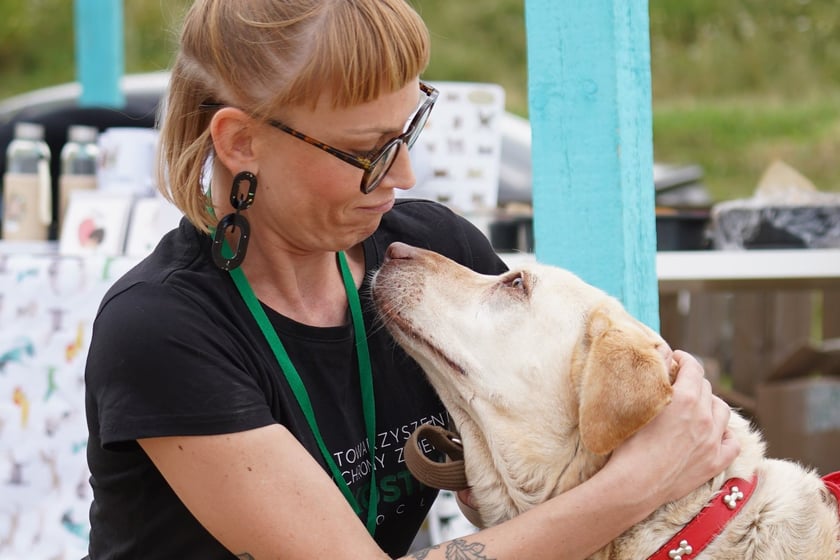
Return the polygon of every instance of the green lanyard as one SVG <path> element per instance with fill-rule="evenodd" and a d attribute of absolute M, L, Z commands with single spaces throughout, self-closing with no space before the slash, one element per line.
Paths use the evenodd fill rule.
<path fill-rule="evenodd" d="M 298 402 L 336 483 L 357 514 L 361 514 L 361 508 L 326 446 L 320 433 L 310 399 L 302 380 L 240 267 L 230 270 L 230 274 L 244 301 L 261 329 L 275 356 Z M 351 313 L 358 361 L 364 419 L 371 465 L 371 478 L 367 522 L 368 532 L 373 536 L 376 526 L 378 495 L 375 474 L 375 407 L 373 389 L 372 371 L 363 317 L 358 292 L 343 252 L 338 252 L 338 258 Z"/>

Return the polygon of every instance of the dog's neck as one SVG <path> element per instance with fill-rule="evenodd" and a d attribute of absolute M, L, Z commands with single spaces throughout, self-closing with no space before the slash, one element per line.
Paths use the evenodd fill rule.
<path fill-rule="evenodd" d="M 474 420 L 457 407 L 449 407 L 450 413 L 459 431 L 464 448 L 466 474 L 472 489 L 472 494 L 485 526 L 491 526 L 509 519 L 513 510 L 518 515 L 547 500 L 578 485 L 595 474 L 606 462 L 609 456 L 598 456 L 589 452 L 581 445 L 579 436 L 576 431 L 570 434 L 561 434 L 532 429 L 526 424 L 515 429 L 515 433 L 525 434 L 524 438 L 512 442 L 503 436 L 512 426 L 478 426 Z M 546 445 L 558 441 L 569 442 L 566 446 Z M 538 469 L 528 468 L 536 464 L 542 466 Z"/>

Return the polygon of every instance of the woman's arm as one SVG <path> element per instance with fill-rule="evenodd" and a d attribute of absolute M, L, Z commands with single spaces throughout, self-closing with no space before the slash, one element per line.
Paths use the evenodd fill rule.
<path fill-rule="evenodd" d="M 361 558 L 388 559 L 387 555 L 379 549 L 330 477 L 285 427 L 276 424 L 248 431 L 222 435 L 151 438 L 139 440 L 140 444 L 184 504 L 206 529 L 238 558 L 259 560 L 268 559 L 300 560 L 318 558 L 357 560 Z"/>
<path fill-rule="evenodd" d="M 283 426 L 274 425 L 229 435 L 151 438 L 139 442 L 191 513 L 227 548 L 242 558 L 300 560 L 315 558 L 345 559 L 386 559 L 327 474 Z M 440 559 L 584 559 L 666 502 L 682 496 L 723 470 L 737 455 L 737 443 L 724 435 L 730 409 L 713 395 L 698 363 L 684 352 L 674 353 L 680 367 L 671 404 L 652 422 L 622 445 L 599 473 L 585 483 L 501 525 L 418 552 L 407 558 Z"/>
<path fill-rule="evenodd" d="M 327 474 L 283 426 L 274 425 L 249 431 L 226 435 L 152 438 L 139 441 L 141 445 L 182 501 L 207 530 L 237 557 L 250 560 L 372 559 L 389 558 L 377 546 Z M 413 554 L 407 558 L 480 560 L 518 558 L 585 558 L 584 550 L 596 550 L 627 528 L 629 519 L 641 519 L 649 509 L 640 496 L 619 497 L 613 502 L 602 498 L 623 490 L 621 480 L 599 476 L 552 501 L 499 526 Z"/>

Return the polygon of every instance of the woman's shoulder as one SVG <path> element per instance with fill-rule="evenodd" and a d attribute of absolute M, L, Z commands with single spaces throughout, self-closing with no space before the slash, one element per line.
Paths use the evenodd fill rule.
<path fill-rule="evenodd" d="M 384 215 L 380 226 L 369 241 L 377 255 L 375 265 L 380 264 L 385 250 L 392 243 L 398 241 L 437 252 L 474 269 L 487 273 L 496 273 L 505 269 L 504 265 L 495 253 L 486 235 L 468 220 L 443 204 L 431 200 L 403 198 L 397 200 L 392 210 Z"/>
<path fill-rule="evenodd" d="M 464 242 L 460 233 L 464 229 L 466 220 L 444 205 L 431 200 L 406 198 L 397 200 L 392 210 L 385 214 L 375 236 L 388 244 L 396 241 L 438 249 L 454 243 Z"/>
<path fill-rule="evenodd" d="M 199 291 L 206 285 L 218 280 L 219 275 L 207 258 L 203 257 L 208 248 L 204 247 L 210 241 L 184 218 L 179 226 L 163 236 L 155 249 L 121 277 L 116 280 L 104 297 L 100 308 L 100 312 L 114 299 L 137 301 L 150 300 L 165 300 L 170 304 L 184 296 L 184 292 Z"/>

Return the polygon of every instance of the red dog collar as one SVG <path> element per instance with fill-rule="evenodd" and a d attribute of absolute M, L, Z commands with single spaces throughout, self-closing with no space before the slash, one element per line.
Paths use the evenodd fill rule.
<path fill-rule="evenodd" d="M 721 489 L 697 515 L 655 553 L 647 560 L 688 560 L 695 557 L 703 550 L 719 535 L 730 519 L 734 517 L 748 500 L 757 484 L 757 477 L 753 476 L 750 481 L 738 478 L 733 478 L 726 481 Z"/>
<path fill-rule="evenodd" d="M 834 495 L 837 501 L 838 509 L 838 515 L 840 515 L 840 471 L 838 471 L 827 475 L 822 478 L 823 482 L 828 490 Z"/>
<path fill-rule="evenodd" d="M 670 540 L 647 560 L 688 560 L 694 558 L 712 542 L 749 499 L 757 483 L 757 479 L 755 475 L 750 481 L 736 478 L 727 480 L 720 491 L 701 512 Z M 840 515 L 840 471 L 824 476 L 822 480 L 828 490 L 836 497 L 838 505 L 838 515 Z"/>

